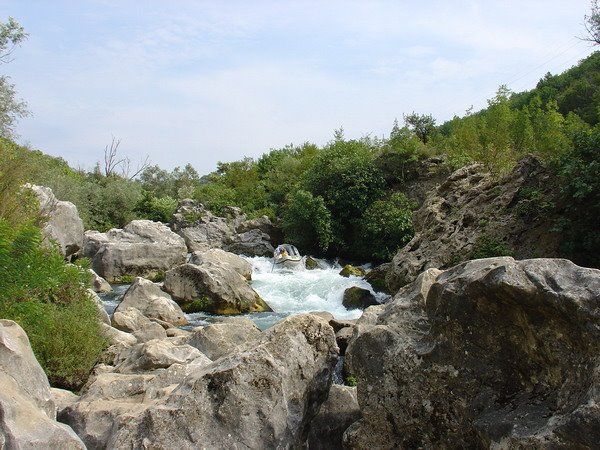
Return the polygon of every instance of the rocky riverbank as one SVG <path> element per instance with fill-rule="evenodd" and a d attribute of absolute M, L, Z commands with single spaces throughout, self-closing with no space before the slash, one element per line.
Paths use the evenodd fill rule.
<path fill-rule="evenodd" d="M 186 332 L 178 327 L 186 321 L 181 307 L 190 302 L 233 312 L 252 311 L 258 301 L 250 285 L 247 262 L 228 251 L 247 239 L 237 237 L 254 229 L 268 237 L 264 221 L 253 222 L 234 214 L 229 218 L 213 218 L 198 205 L 184 204 L 176 227 L 141 220 L 107 234 L 88 232 L 79 244 L 100 274 L 114 281 L 125 276 L 138 276 L 111 318 L 102 316 L 104 332 L 110 344 L 86 385 L 76 394 L 50 388 L 18 324 L 0 320 L 0 377 L 6 387 L 0 394 L 0 447 L 113 448 L 420 448 L 594 448 L 600 439 L 600 315 L 600 270 L 582 268 L 565 259 L 515 259 L 507 257 L 470 260 L 449 268 L 456 253 L 471 249 L 479 236 L 493 229 L 468 217 L 489 197 L 494 208 L 511 211 L 522 201 L 521 188 L 544 178 L 543 170 L 527 159 L 504 181 L 486 179 L 474 165 L 456 172 L 425 200 L 417 215 L 417 235 L 388 267 L 375 272 L 403 285 L 386 304 L 369 306 L 357 321 L 340 321 L 325 313 L 295 315 L 262 332 L 249 319 L 237 317 Z M 499 225 L 529 243 L 542 228 L 516 211 Z M 460 246 L 444 247 L 439 240 L 440 256 L 434 257 L 426 225 L 436 223 Z M 346 379 L 357 387 L 332 385 L 332 374 L 342 354 Z M 164 285 L 148 280 L 163 274 Z M 96 279 L 97 289 L 108 289 L 101 279 Z M 181 229 L 196 229 L 184 238 Z"/>

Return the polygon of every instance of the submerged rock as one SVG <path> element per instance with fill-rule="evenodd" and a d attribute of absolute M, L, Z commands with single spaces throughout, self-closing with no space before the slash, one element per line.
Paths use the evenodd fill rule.
<path fill-rule="evenodd" d="M 367 289 L 362 288 L 355 286 L 346 289 L 344 292 L 342 304 L 345 308 L 350 309 L 364 309 L 370 306 L 379 304 L 374 295 Z"/>
<path fill-rule="evenodd" d="M 593 448 L 600 439 L 600 359 L 600 271 L 578 267 L 568 260 L 542 259 L 518 261 L 505 257 L 470 261 L 443 272 L 428 271 L 398 293 L 390 303 L 379 308 L 369 321 L 359 321 L 346 353 L 346 370 L 358 378 L 358 397 L 363 417 L 345 432 L 345 448 L 384 448 L 392 442 L 403 448 L 553 448 Z"/>

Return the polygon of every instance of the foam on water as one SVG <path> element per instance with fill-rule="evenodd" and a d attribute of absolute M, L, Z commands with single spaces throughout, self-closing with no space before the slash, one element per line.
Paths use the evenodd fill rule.
<path fill-rule="evenodd" d="M 248 314 L 247 317 L 254 321 L 260 329 L 266 329 L 289 315 L 305 313 L 316 311 L 328 311 L 337 319 L 341 320 L 358 318 L 362 313 L 361 309 L 347 310 L 342 304 L 344 291 L 349 287 L 356 286 L 370 290 L 381 303 L 388 296 L 380 293 L 374 293 L 370 285 L 359 277 L 343 277 L 339 275 L 341 268 L 338 264 L 322 264 L 321 268 L 310 270 L 305 269 L 303 265 L 293 270 L 287 269 L 273 268 L 271 258 L 261 257 L 245 257 L 253 266 L 252 280 L 251 285 L 273 310 L 273 312 Z M 100 294 L 107 310 L 112 314 L 129 285 L 116 286 L 115 293 Z M 205 313 L 185 314 L 190 322 L 189 329 L 202 325 L 221 321 L 225 316 L 217 316 Z"/>

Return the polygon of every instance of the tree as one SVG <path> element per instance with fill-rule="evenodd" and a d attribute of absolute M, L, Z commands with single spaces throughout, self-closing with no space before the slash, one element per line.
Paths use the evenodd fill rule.
<path fill-rule="evenodd" d="M 585 21 L 584 25 L 589 36 L 584 37 L 583 39 L 588 41 L 593 42 L 597 45 L 600 45 L 600 7 L 598 4 L 598 0 L 593 0 L 591 4 L 591 11 L 590 15 L 584 15 Z"/>
<path fill-rule="evenodd" d="M 9 77 L 2 75 L 0 78 L 0 137 L 14 138 L 14 126 L 18 118 L 26 117 L 29 114 L 26 103 L 16 98 L 16 92 L 14 86 L 10 81 Z M 6 23 L 0 23 L 0 64 L 4 64 L 12 61 L 11 56 L 15 48 L 28 37 L 22 26 L 10 16 Z"/>
<path fill-rule="evenodd" d="M 435 119 L 430 115 L 424 115 L 418 114 L 413 111 L 411 114 L 404 116 L 404 120 L 407 127 L 415 133 L 415 134 L 423 144 L 427 144 L 432 134 L 435 130 Z"/>

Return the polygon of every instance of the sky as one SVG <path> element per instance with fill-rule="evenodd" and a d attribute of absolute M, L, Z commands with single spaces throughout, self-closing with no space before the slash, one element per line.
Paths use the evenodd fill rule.
<path fill-rule="evenodd" d="M 217 163 L 257 157 L 271 149 L 311 142 L 321 146 L 332 140 L 334 131 L 343 127 L 345 138 L 387 137 L 396 118 L 402 124 L 403 113 L 431 114 L 439 124 L 471 108 L 481 109 L 503 83 L 516 92 L 531 89 L 546 72 L 560 73 L 595 51 L 591 44 L 580 39 L 585 34 L 584 17 L 590 10 L 590 0 L 383 1 L 225 0 L 137 0 L 0 0 L 0 21 L 13 16 L 30 35 L 14 53 L 14 60 L 0 67 L 1 74 L 8 75 L 33 114 L 17 124 L 18 142 L 63 158 L 74 168 L 90 169 L 104 158 L 104 149 L 114 138 L 120 141 L 119 156 L 129 157 L 134 166 L 145 159 L 168 170 L 191 163 L 201 175 L 215 171 Z"/>

